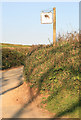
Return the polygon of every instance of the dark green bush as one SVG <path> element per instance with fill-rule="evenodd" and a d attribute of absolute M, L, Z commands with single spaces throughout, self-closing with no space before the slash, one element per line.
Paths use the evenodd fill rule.
<path fill-rule="evenodd" d="M 25 55 L 21 54 L 23 53 L 17 52 L 18 51 L 12 49 L 12 50 L 7 48 L 3 48 L 2 51 L 2 70 L 5 69 L 6 69 L 16 66 L 24 65 L 25 57 Z"/>

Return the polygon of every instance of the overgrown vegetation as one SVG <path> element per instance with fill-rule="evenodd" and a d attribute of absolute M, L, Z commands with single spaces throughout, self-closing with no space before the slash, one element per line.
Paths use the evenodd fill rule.
<path fill-rule="evenodd" d="M 73 117 L 79 117 L 79 94 L 80 80 L 79 76 L 80 72 L 79 70 L 80 62 L 79 54 L 80 56 L 79 49 L 79 40 L 76 33 L 68 35 L 64 36 L 59 36 L 59 40 L 56 44 L 54 48 L 53 45 L 49 45 L 45 46 L 41 45 L 35 47 L 29 52 L 28 52 L 26 60 L 24 69 L 24 73 L 25 81 L 30 83 L 30 87 L 34 89 L 36 89 L 40 91 L 40 93 L 44 95 L 41 105 L 42 106 L 44 105 L 46 109 L 52 112 L 52 113 L 56 113 L 54 117 L 60 117 L 64 116 Z M 47 96 L 49 97 L 46 97 Z"/>
<path fill-rule="evenodd" d="M 5 69 L 10 68 L 16 66 L 23 65 L 24 63 L 24 56 L 20 53 L 16 51 L 12 50 L 5 48 L 7 49 L 2 49 L 2 69 Z"/>
<path fill-rule="evenodd" d="M 2 70 L 6 69 L 17 66 L 24 65 L 25 58 L 28 51 L 28 49 L 19 48 L 15 49 L 3 48 L 2 51 Z M 1 69 L 1 68 L 0 67 L 0 69 Z"/>
<path fill-rule="evenodd" d="M 0 69 L 2 69 L 2 70 L 17 66 L 24 65 L 24 62 L 29 49 L 32 47 L 28 45 L 22 45 L 12 44 L 0 43 L 0 53 L 1 51 L 0 57 L 0 61 L 1 61 L 0 65 Z"/>

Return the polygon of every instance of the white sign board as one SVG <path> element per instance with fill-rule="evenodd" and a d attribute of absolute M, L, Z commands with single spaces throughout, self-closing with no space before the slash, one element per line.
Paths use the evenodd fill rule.
<path fill-rule="evenodd" d="M 53 17 L 52 12 L 42 12 L 41 15 L 41 24 L 52 24 L 53 22 Z"/>

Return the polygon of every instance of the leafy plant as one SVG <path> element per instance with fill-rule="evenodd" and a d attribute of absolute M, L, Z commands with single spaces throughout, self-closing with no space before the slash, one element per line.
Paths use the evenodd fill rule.
<path fill-rule="evenodd" d="M 79 76 L 80 72 L 79 68 L 80 64 L 80 59 L 79 54 L 80 56 L 79 47 L 79 41 L 80 40 L 76 39 L 75 33 L 73 36 L 73 39 L 71 35 L 63 36 L 62 36 L 60 40 L 60 37 L 58 43 L 57 41 L 55 47 L 53 47 L 53 45 L 42 46 L 38 45 L 39 46 L 33 46 L 31 51 L 28 52 L 25 63 L 24 71 L 24 75 L 26 79 L 26 81 L 32 84 L 33 82 L 33 88 L 37 87 L 40 92 L 40 93 L 45 94 L 47 93 L 49 96 L 45 101 L 44 99 L 44 104 L 48 104 L 46 108 L 50 111 L 56 113 L 63 111 L 68 111 L 73 104 L 74 103 L 75 105 L 76 101 L 78 104 L 79 92 L 79 84 L 80 80 Z"/>
<path fill-rule="evenodd" d="M 2 69 L 6 69 L 16 66 L 24 65 L 25 57 L 25 55 L 21 54 L 23 53 L 18 52 L 15 50 L 11 50 L 7 48 L 3 48 L 2 51 Z"/>

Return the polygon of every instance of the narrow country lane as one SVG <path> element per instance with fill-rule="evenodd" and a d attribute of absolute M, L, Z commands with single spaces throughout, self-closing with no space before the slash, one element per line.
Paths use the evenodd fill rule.
<path fill-rule="evenodd" d="M 27 84 L 22 81 L 24 81 L 23 74 L 23 67 L 17 67 L 19 68 L 8 69 L 10 70 L 0 71 L 0 75 L 1 73 L 2 72 L 2 83 L 0 78 L 0 95 L 2 102 L 2 116 L 0 117 L 5 118 L 50 118 L 51 115 L 46 111 L 41 109 L 42 108 L 39 108 L 40 101 L 41 97 L 39 96 L 34 100 L 31 102 L 30 99 L 31 96 L 30 95 L 29 88 Z"/>

